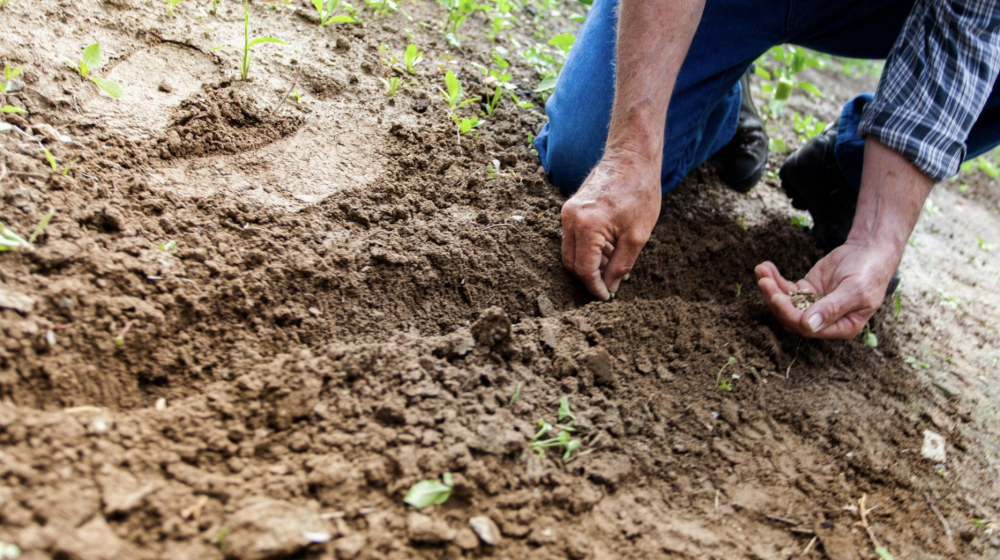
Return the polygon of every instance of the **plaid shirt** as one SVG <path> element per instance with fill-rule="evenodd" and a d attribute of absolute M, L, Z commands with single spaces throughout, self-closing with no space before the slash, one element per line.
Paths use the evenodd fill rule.
<path fill-rule="evenodd" d="M 993 0 L 917 0 L 887 60 L 874 100 L 865 106 L 858 131 L 861 136 L 871 136 L 901 154 L 932 179 L 939 181 L 957 173 L 966 152 L 965 142 L 991 92 L 1000 68 L 1000 2 Z"/>

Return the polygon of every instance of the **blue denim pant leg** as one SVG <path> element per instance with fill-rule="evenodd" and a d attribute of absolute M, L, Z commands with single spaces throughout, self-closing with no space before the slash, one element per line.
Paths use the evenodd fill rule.
<path fill-rule="evenodd" d="M 675 85 L 666 123 L 661 185 L 664 194 L 676 187 L 690 170 L 704 162 L 732 138 L 736 128 L 741 94 L 738 79 L 754 59 L 779 40 L 785 21 L 786 0 L 747 2 L 736 0 L 710 0 Z M 583 26 L 546 107 L 549 120 L 534 141 L 543 165 L 552 182 L 567 195 L 574 193 L 603 155 L 614 94 L 614 66 L 616 42 L 617 0 L 596 0 Z"/>
<path fill-rule="evenodd" d="M 864 107 L 873 99 L 873 93 L 863 93 L 849 101 L 843 108 L 838 124 L 838 135 L 834 153 L 839 167 L 847 180 L 856 190 L 860 190 L 864 153 L 864 139 L 858 135 L 858 127 Z M 1000 93 L 995 87 L 978 119 L 974 124 L 967 139 L 965 160 L 974 158 L 1000 145 Z"/>

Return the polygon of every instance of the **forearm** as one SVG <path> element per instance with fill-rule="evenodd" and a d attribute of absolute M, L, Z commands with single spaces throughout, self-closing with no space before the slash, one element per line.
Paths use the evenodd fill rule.
<path fill-rule="evenodd" d="M 658 165 L 662 158 L 666 114 L 675 82 L 701 18 L 705 0 L 620 0 L 618 25 L 616 91 L 613 105 L 606 152 L 606 156 L 637 158 L 640 162 Z"/>
<path fill-rule="evenodd" d="M 920 212 L 933 184 L 933 180 L 921 172 L 905 158 L 872 138 L 868 138 L 866 142 L 861 187 L 854 220 L 847 243 L 866 247 L 882 253 L 887 262 L 894 269 L 901 257 L 907 241 L 919 217 Z"/>

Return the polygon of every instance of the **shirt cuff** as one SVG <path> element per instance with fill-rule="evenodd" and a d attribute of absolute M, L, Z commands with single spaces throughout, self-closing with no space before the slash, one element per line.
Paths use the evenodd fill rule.
<path fill-rule="evenodd" d="M 857 134 L 863 137 L 872 137 L 903 156 L 922 172 L 935 181 L 941 181 L 956 174 L 966 154 L 966 146 L 964 140 L 942 133 L 940 118 L 935 117 L 933 111 L 920 113 L 875 99 L 864 107 Z"/>

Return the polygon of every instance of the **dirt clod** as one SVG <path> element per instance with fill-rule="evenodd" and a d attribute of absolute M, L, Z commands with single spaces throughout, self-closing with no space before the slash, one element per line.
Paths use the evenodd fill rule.
<path fill-rule="evenodd" d="M 291 557 L 316 544 L 317 540 L 313 535 L 327 535 L 328 540 L 332 529 L 317 513 L 301 506 L 297 506 L 284 501 L 267 498 L 255 498 L 250 500 L 230 517 L 227 524 L 229 529 L 225 539 L 228 555 L 244 560 L 270 560 Z"/>

